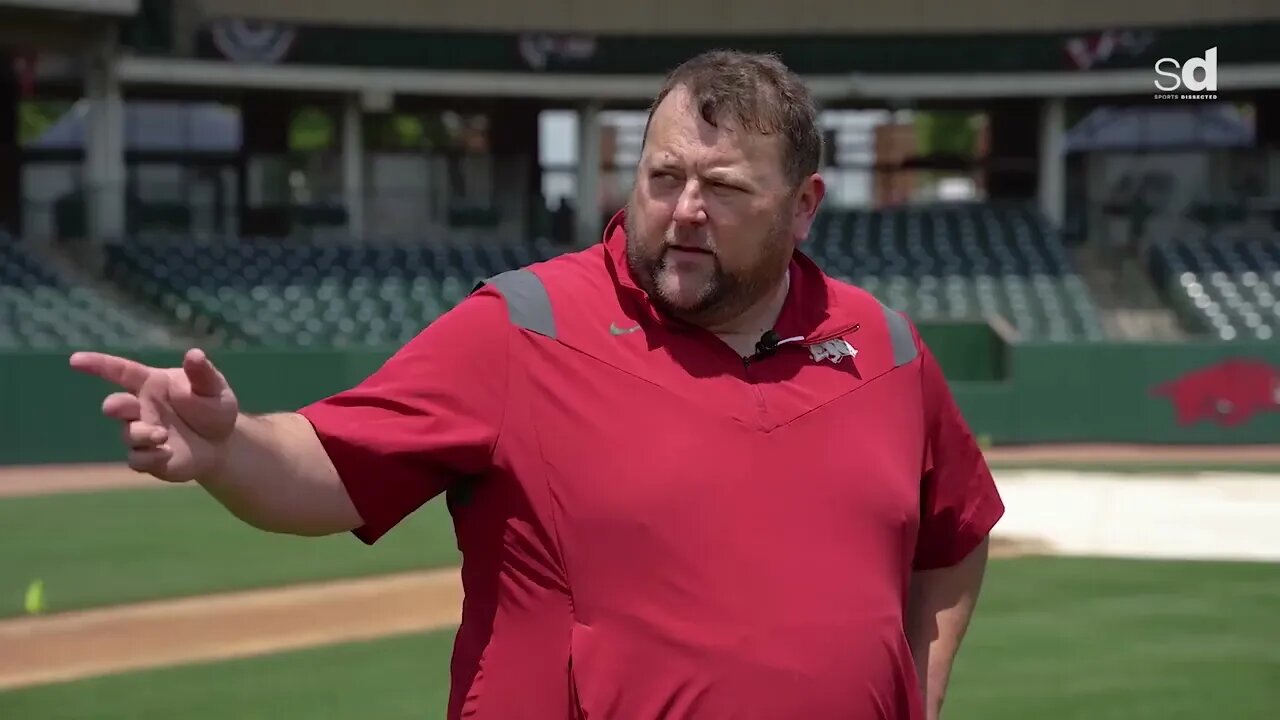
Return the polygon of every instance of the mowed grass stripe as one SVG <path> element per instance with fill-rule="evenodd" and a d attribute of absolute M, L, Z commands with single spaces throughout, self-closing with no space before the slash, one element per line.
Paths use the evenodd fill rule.
<path fill-rule="evenodd" d="M 947 712 L 949 719 L 1009 719 L 1030 717 L 1144 720 L 1220 717 L 1247 720 L 1273 717 L 1280 694 L 1280 574 L 1273 565 L 1262 563 L 1180 562 L 1068 558 L 1020 558 L 993 562 L 979 610 L 956 667 Z"/>
<path fill-rule="evenodd" d="M 1037 716 L 1053 720 L 1200 720 L 1211 717 L 1238 720 L 1270 720 L 1280 699 L 1280 649 L 1275 618 L 1280 616 L 1280 576 L 1274 566 L 1260 563 L 1166 562 L 1047 558 L 993 560 L 981 605 L 956 667 L 947 704 L 946 720 L 1020 720 Z M 48 718 L 123 717 L 140 720 L 182 717 L 197 720 L 229 717 L 310 720 L 333 718 L 443 718 L 447 696 L 451 631 L 242 660 L 131 674 L 0 694 L 0 716 Z"/>
<path fill-rule="evenodd" d="M 371 548 L 347 533 L 321 538 L 305 538 L 266 533 L 245 525 L 199 489 L 162 491 L 148 489 L 0 499 L 0 523 L 4 539 L 0 546 L 0 618 L 22 614 L 25 591 L 33 579 L 43 580 L 47 613 L 139 601 L 457 565 L 459 559 L 451 521 L 442 498 L 425 506 Z"/>

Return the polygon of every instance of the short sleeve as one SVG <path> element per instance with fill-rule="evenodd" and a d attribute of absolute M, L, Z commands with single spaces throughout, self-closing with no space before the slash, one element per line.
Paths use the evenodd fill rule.
<path fill-rule="evenodd" d="M 301 408 L 298 412 L 311 422 L 364 523 L 354 534 L 370 545 L 414 511 L 462 478 L 484 474 L 490 466 L 504 412 L 508 373 L 510 328 L 504 299 L 486 285 L 428 325 L 365 380 L 351 388 Z"/>
<path fill-rule="evenodd" d="M 922 482 L 921 519 L 914 564 L 916 571 L 952 566 L 962 560 L 981 543 L 1003 514 L 1005 509 L 988 465 L 959 408 L 936 360 L 923 341 L 919 340 L 927 438 Z"/>

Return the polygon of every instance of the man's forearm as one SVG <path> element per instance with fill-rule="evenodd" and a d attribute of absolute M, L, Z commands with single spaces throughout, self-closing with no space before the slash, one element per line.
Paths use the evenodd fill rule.
<path fill-rule="evenodd" d="M 360 525 L 361 521 L 324 449 L 309 422 L 300 414 L 283 413 L 258 416 L 241 414 L 231 437 L 227 441 L 224 458 L 214 473 L 196 480 L 239 519 L 257 528 L 273 532 L 301 535 L 323 535 L 350 530 Z"/>
<path fill-rule="evenodd" d="M 965 634 L 977 600 L 984 575 L 989 544 L 985 541 L 956 566 L 914 573 L 912 580 L 906 622 L 907 637 L 913 654 L 925 704 L 927 720 L 938 720 L 954 660 Z"/>

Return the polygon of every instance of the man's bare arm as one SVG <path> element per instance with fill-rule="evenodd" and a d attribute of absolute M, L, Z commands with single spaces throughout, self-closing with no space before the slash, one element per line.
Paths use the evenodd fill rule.
<path fill-rule="evenodd" d="M 222 460 L 211 473 L 194 479 L 238 518 L 257 528 L 273 532 L 307 536 L 318 536 L 353 530 L 363 524 L 334 467 L 309 421 L 295 412 L 257 416 L 241 413 L 236 422 L 236 428 L 226 442 Z"/>
<path fill-rule="evenodd" d="M 941 710 L 954 660 L 966 632 L 979 595 L 987 564 L 988 540 L 984 541 L 962 561 L 951 567 L 915 572 L 912 577 L 906 621 L 907 638 L 914 658 L 925 704 L 927 720 L 938 720 Z"/>

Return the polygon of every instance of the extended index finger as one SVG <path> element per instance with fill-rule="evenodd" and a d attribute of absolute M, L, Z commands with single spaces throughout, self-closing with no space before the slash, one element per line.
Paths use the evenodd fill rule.
<path fill-rule="evenodd" d="M 76 352 L 71 355 L 70 364 L 72 368 L 95 376 L 119 386 L 132 393 L 138 393 L 151 371 L 151 368 L 135 361 L 117 356 L 94 352 Z"/>

